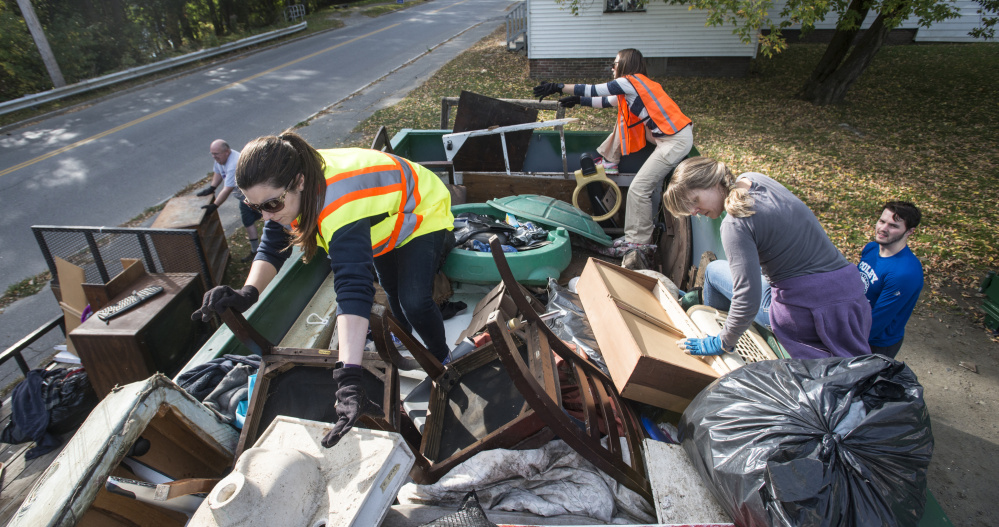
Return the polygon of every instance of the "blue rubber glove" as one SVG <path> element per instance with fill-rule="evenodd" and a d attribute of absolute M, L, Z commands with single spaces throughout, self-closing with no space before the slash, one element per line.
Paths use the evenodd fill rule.
<path fill-rule="evenodd" d="M 721 355 L 732 350 L 725 350 L 719 336 L 710 336 L 705 338 L 689 338 L 678 341 L 678 346 L 688 354 L 696 356 L 714 356 Z"/>

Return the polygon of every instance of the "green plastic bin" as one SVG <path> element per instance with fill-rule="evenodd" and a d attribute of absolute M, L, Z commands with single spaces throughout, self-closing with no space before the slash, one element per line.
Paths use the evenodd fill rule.
<path fill-rule="evenodd" d="M 522 252 L 504 254 L 516 280 L 521 284 L 541 286 L 547 284 L 550 277 L 557 279 L 571 261 L 571 246 L 568 232 L 563 227 L 549 232 L 548 239 L 552 244 L 540 248 Z M 474 284 L 496 284 L 502 281 L 499 272 L 490 253 L 455 248 L 449 254 L 443 267 L 444 274 L 452 281 Z M 474 203 L 453 206 L 451 210 L 455 216 L 464 212 L 470 212 L 502 219 L 505 213 L 484 203 Z"/>

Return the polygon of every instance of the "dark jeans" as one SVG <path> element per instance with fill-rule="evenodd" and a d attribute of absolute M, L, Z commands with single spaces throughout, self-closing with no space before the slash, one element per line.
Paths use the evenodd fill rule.
<path fill-rule="evenodd" d="M 387 295 L 393 314 L 408 332 L 415 329 L 431 353 L 440 360 L 444 360 L 450 351 L 446 338 L 442 315 L 433 298 L 434 277 L 440 267 L 445 245 L 446 229 L 416 237 L 403 246 L 374 259 L 374 263 L 379 282 Z"/>
<path fill-rule="evenodd" d="M 894 359 L 901 347 L 903 342 L 904 338 L 896 343 L 887 347 L 883 347 L 871 345 L 871 350 L 872 354 L 881 354 Z"/>

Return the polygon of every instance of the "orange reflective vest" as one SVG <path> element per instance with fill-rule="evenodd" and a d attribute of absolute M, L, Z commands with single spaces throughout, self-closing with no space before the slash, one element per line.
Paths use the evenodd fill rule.
<path fill-rule="evenodd" d="M 667 135 L 673 135 L 691 123 L 690 119 L 684 115 L 674 101 L 666 94 L 661 85 L 640 74 L 626 76 L 639 95 L 651 119 L 660 130 Z M 638 151 L 646 146 L 646 130 L 641 120 L 631 112 L 624 95 L 618 95 L 618 109 L 617 132 L 621 142 L 622 154 L 627 155 Z"/>
<path fill-rule="evenodd" d="M 371 226 L 372 251 L 375 258 L 382 255 L 418 236 L 443 229 L 453 230 L 454 220 L 450 210 L 450 193 L 437 175 L 424 167 L 397 156 L 374 150 L 355 148 L 319 150 L 326 163 L 325 175 L 327 188 L 324 205 L 318 219 L 317 244 L 329 252 L 328 241 L 341 227 L 367 217 L 384 218 Z"/>

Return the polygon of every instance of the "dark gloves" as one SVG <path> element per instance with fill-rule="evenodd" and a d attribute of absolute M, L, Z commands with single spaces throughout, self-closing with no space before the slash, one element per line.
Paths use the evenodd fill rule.
<path fill-rule="evenodd" d="M 351 430 L 357 420 L 363 415 L 369 415 L 373 417 L 385 417 L 382 408 L 367 397 L 361 384 L 363 372 L 363 368 L 357 367 L 341 367 L 333 371 L 333 378 L 337 383 L 336 400 L 336 411 L 338 419 L 328 434 L 321 441 L 322 447 L 329 448 L 337 444 L 341 438 Z"/>
<path fill-rule="evenodd" d="M 246 285 L 237 291 L 228 286 L 217 286 L 206 292 L 203 298 L 203 306 L 192 314 L 191 319 L 197 321 L 208 322 L 214 313 L 221 313 L 227 308 L 231 308 L 235 311 L 242 313 L 258 300 L 259 293 L 253 285 Z"/>
<path fill-rule="evenodd" d="M 209 187 L 202 190 L 196 193 L 196 196 L 202 197 L 203 196 L 213 195 L 217 187 L 215 186 L 209 186 Z"/>
<path fill-rule="evenodd" d="M 561 94 L 565 84 L 559 83 L 544 82 L 533 88 L 534 97 L 539 97 L 539 102 L 549 95 L 556 93 Z"/>
<path fill-rule="evenodd" d="M 218 205 L 213 202 L 201 207 L 202 209 L 206 209 L 208 215 L 209 214 L 210 214 L 218 209 Z"/>
<path fill-rule="evenodd" d="M 580 103 L 581 101 L 581 97 L 576 95 L 569 95 L 559 99 L 558 104 L 566 108 L 571 108 Z"/>

